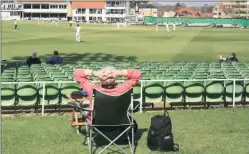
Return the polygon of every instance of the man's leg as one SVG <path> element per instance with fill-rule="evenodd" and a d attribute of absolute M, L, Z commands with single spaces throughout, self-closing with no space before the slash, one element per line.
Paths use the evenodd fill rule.
<path fill-rule="evenodd" d="M 222 62 L 227 60 L 227 58 L 223 58 L 220 54 L 219 59 L 219 61 Z"/>

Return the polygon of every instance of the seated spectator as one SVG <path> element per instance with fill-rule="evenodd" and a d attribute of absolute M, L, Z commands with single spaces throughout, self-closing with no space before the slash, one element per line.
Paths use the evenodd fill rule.
<path fill-rule="evenodd" d="M 62 64 L 62 59 L 59 55 L 58 51 L 54 51 L 54 54 L 51 58 L 47 59 L 46 63 L 49 64 Z"/>
<path fill-rule="evenodd" d="M 37 54 L 36 52 L 33 52 L 31 57 L 30 57 L 26 60 L 26 64 L 30 66 L 33 64 L 41 64 L 41 60 L 37 57 L 36 58 Z"/>
<path fill-rule="evenodd" d="M 222 62 L 237 62 L 238 60 L 235 53 L 232 53 L 230 58 L 223 58 L 220 54 L 219 61 Z"/>
<path fill-rule="evenodd" d="M 141 72 L 138 70 L 115 70 L 115 69 L 111 67 L 107 67 L 105 68 L 104 68 L 99 71 L 88 70 L 82 69 L 76 69 L 74 73 L 74 80 L 77 81 L 81 88 L 85 90 L 87 93 L 89 98 L 90 104 L 89 102 L 89 107 L 91 110 L 93 106 L 92 101 L 93 89 L 96 89 L 107 94 L 112 95 L 117 95 L 122 94 L 126 92 L 137 84 L 141 77 Z M 125 76 L 127 80 L 120 84 L 116 84 L 115 80 L 117 78 L 122 76 Z M 99 78 L 100 79 L 100 83 L 94 83 L 90 80 L 88 78 L 92 76 L 94 76 Z M 87 120 L 91 122 L 91 114 L 89 113 L 85 113 L 87 116 Z"/>

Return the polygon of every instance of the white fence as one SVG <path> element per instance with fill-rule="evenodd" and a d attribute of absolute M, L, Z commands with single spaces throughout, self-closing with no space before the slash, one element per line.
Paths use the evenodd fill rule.
<path fill-rule="evenodd" d="M 140 103 L 140 113 L 142 113 L 143 97 L 143 89 L 145 85 L 143 84 L 146 82 L 190 82 L 197 81 L 201 82 L 212 81 L 233 81 L 233 107 L 235 107 L 235 95 L 236 81 L 249 81 L 249 79 L 188 79 L 184 80 L 140 80 L 141 89 L 140 93 L 140 97 L 141 98 L 137 99 Z M 44 111 L 45 95 L 45 85 L 49 83 L 77 83 L 74 81 L 56 81 L 58 82 L 52 81 L 48 81 L 44 82 L 40 81 L 38 82 L 3 82 L 0 84 L 24 84 L 22 83 L 31 84 L 41 84 L 43 85 L 43 89 L 42 106 L 42 116 L 44 115 Z M 120 80 L 116 82 L 122 82 L 124 81 Z M 95 82 L 99 82 L 97 81 L 92 81 Z"/>

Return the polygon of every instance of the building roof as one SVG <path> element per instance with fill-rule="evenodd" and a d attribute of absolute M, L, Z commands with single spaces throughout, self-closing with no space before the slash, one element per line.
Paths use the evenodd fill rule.
<path fill-rule="evenodd" d="M 176 12 L 180 15 L 182 15 L 183 12 L 188 12 L 192 15 L 197 15 L 195 14 L 200 13 L 200 10 L 191 8 L 189 7 L 183 7 L 185 8 L 181 8 Z"/>
<path fill-rule="evenodd" d="M 72 4 L 72 8 L 105 8 L 105 2 L 103 1 L 88 2 L 90 1 L 87 2 L 86 1 L 84 2 L 80 1 L 82 2 L 80 2 L 73 1 Z"/>

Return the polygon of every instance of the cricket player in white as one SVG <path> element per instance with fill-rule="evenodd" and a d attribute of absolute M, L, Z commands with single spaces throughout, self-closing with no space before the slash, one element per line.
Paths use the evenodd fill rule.
<path fill-rule="evenodd" d="M 173 31 L 177 30 L 176 29 L 176 26 L 174 22 L 173 24 Z"/>
<path fill-rule="evenodd" d="M 124 26 L 126 29 L 127 25 L 126 20 L 124 23 Z"/>
<path fill-rule="evenodd" d="M 14 25 L 15 31 L 17 28 L 17 22 L 15 18 L 14 20 Z"/>
<path fill-rule="evenodd" d="M 80 28 L 79 24 L 77 24 L 76 31 L 76 42 L 80 42 Z"/>
<path fill-rule="evenodd" d="M 169 27 L 167 21 L 165 27 L 166 25 L 166 31 L 169 32 Z"/>
<path fill-rule="evenodd" d="M 117 23 L 117 29 L 121 28 L 120 27 L 120 23 L 118 21 Z"/>
<path fill-rule="evenodd" d="M 73 22 L 74 21 L 70 20 L 70 27 L 72 27 Z"/>

